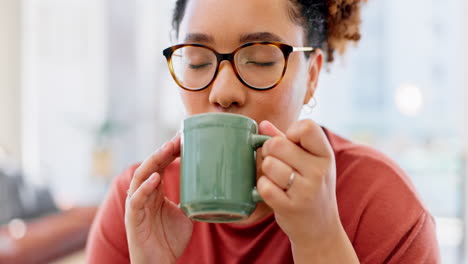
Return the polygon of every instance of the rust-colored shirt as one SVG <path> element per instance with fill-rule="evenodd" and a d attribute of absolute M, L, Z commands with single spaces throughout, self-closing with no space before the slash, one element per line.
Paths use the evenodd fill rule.
<path fill-rule="evenodd" d="M 330 132 L 325 130 L 335 154 L 337 172 L 336 191 L 338 205 L 341 221 L 361 263 L 377 264 L 382 263 L 414 264 L 429 263 L 440 263 L 439 252 L 435 232 L 434 220 L 422 204 L 409 179 L 399 167 L 382 154 L 370 148 L 352 143 Z M 289 240 L 276 223 L 273 214 L 255 223 L 248 225 L 195 223 L 191 240 L 178 263 L 199 263 L 220 264 L 243 263 L 293 263 Z M 87 245 L 87 257 L 89 263 L 107 264 L 129 263 L 129 255 L 124 224 L 124 217 L 126 193 L 136 166 L 132 166 L 116 179 L 94 222 Z M 166 168 L 165 181 L 165 189 L 167 197 L 177 203 L 179 202 L 179 163 L 177 159 Z"/>

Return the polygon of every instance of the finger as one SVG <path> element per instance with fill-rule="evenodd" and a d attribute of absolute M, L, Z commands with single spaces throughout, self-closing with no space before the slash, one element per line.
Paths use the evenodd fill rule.
<path fill-rule="evenodd" d="M 264 160 L 262 164 L 262 170 L 265 176 L 282 189 L 286 189 L 289 181 L 289 178 L 293 170 L 292 168 L 280 160 L 272 156 L 267 156 Z"/>
<path fill-rule="evenodd" d="M 259 133 L 265 135 L 273 137 L 278 136 L 286 137 L 285 136 L 285 134 L 277 128 L 270 122 L 266 120 L 263 120 L 259 125 Z"/>
<path fill-rule="evenodd" d="M 305 175 L 309 174 L 310 168 L 317 162 L 316 160 L 317 158 L 312 155 L 299 146 L 288 139 L 283 137 L 275 137 L 266 141 L 262 148 L 262 156 L 266 158 L 266 157 L 271 156 L 276 158 L 283 162 L 287 165 L 291 167 L 295 170 L 300 172 L 301 175 Z"/>
<path fill-rule="evenodd" d="M 333 151 L 327 138 L 322 128 L 317 124 L 311 120 L 301 120 L 291 125 L 287 131 L 286 135 L 288 139 L 297 144 L 298 144 L 307 151 L 312 154 L 322 157 L 330 157 L 333 155 Z"/>
<path fill-rule="evenodd" d="M 294 178 L 290 179 L 291 175 L 292 174 L 288 175 L 288 182 L 291 180 L 290 184 L 287 190 L 285 191 L 289 198 L 293 201 L 304 202 L 304 197 L 308 197 L 312 195 L 313 195 L 314 191 L 313 185 L 310 180 L 304 177 L 298 172 L 294 172 Z"/>
<path fill-rule="evenodd" d="M 180 156 L 180 135 L 176 135 L 174 138 L 165 144 L 144 161 L 136 170 L 132 179 L 129 190 L 129 195 L 132 195 L 136 190 L 152 173 L 156 172 L 160 172 L 177 157 Z"/>
<path fill-rule="evenodd" d="M 162 190 L 157 189 L 161 182 L 160 174 L 154 172 L 148 179 L 144 181 L 138 189 L 133 194 L 128 196 L 128 205 L 132 211 L 133 210 L 137 211 L 144 208 L 151 196 L 155 195 L 155 192 L 159 192 Z"/>
<path fill-rule="evenodd" d="M 290 200 L 286 193 L 279 187 L 266 177 L 262 175 L 257 182 L 257 189 L 260 195 L 266 204 L 271 207 L 274 211 L 279 212 L 283 212 L 289 208 L 290 208 Z"/>
<path fill-rule="evenodd" d="M 165 203 L 166 205 L 167 203 L 168 207 L 172 207 L 173 210 L 169 211 L 172 213 L 178 214 L 178 216 L 180 212 L 183 212 L 181 208 L 175 203 L 168 198 L 166 197 L 164 197 Z M 184 213 L 180 214 L 185 218 L 189 220 L 189 221 L 193 221 Z"/>

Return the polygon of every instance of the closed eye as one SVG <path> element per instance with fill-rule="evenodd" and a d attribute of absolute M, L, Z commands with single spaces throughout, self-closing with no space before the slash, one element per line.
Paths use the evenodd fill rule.
<path fill-rule="evenodd" d="M 251 61 L 247 61 L 246 64 L 254 64 L 254 65 L 262 67 L 272 66 L 276 63 L 274 61 L 268 62 L 263 62 Z"/>
<path fill-rule="evenodd" d="M 204 64 L 189 64 L 189 68 L 192 69 L 200 69 L 204 67 L 206 67 L 212 64 L 213 63 L 206 63 Z"/>

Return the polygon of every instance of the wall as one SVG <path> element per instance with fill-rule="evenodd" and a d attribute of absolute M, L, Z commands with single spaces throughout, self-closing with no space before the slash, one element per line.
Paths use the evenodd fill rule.
<path fill-rule="evenodd" d="M 23 69 L 22 73 L 23 109 L 23 167 L 26 179 L 33 184 L 48 185 L 57 201 L 64 204 L 94 204 L 102 195 L 101 182 L 93 177 L 93 148 L 97 139 L 96 132 L 106 118 L 108 91 L 107 78 L 107 35 L 106 26 L 107 8 L 105 0 L 22 0 L 23 24 Z"/>
<path fill-rule="evenodd" d="M 465 102 L 468 102 L 468 16 L 464 16 L 464 48 L 461 55 L 464 60 L 464 64 L 463 66 L 465 74 L 464 75 L 464 114 L 463 112 L 464 120 L 464 139 L 465 167 L 464 190 L 464 227 L 465 232 L 464 236 L 465 240 L 464 247 L 464 259 L 466 263 L 468 260 L 468 255 L 467 257 L 468 249 L 468 244 L 467 240 L 468 236 L 468 177 L 468 165 L 467 167 L 468 159 L 468 104 Z M 464 13 L 466 14 L 468 11 L 468 2 L 464 0 Z"/>
<path fill-rule="evenodd" d="M 0 0 L 0 146 L 3 146 L 10 155 L 16 160 L 20 160 L 21 153 L 20 136 L 21 138 L 20 123 L 20 45 L 20 1 L 16 0 Z"/>
<path fill-rule="evenodd" d="M 120 0 L 23 0 L 24 24 L 23 75 L 24 125 L 24 169 L 28 180 L 36 184 L 48 184 L 58 201 L 66 201 L 70 204 L 89 204 L 99 202 L 106 190 L 111 177 L 120 174 L 125 168 L 145 158 L 176 132 L 179 122 L 164 124 L 163 116 L 174 113 L 163 101 L 165 82 L 171 80 L 161 50 L 169 45 L 169 11 L 172 7 L 171 1 L 164 4 L 151 0 L 128 1 Z M 98 133 L 99 128 L 106 128 L 105 124 L 111 124 L 106 133 Z"/>

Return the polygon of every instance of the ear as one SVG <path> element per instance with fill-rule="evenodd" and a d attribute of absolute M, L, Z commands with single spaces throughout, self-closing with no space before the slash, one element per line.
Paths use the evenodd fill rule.
<path fill-rule="evenodd" d="M 323 53 L 321 49 L 316 49 L 310 55 L 308 62 L 308 73 L 307 90 L 304 99 L 304 104 L 307 104 L 314 95 L 318 84 L 319 75 L 322 67 L 323 61 Z"/>

